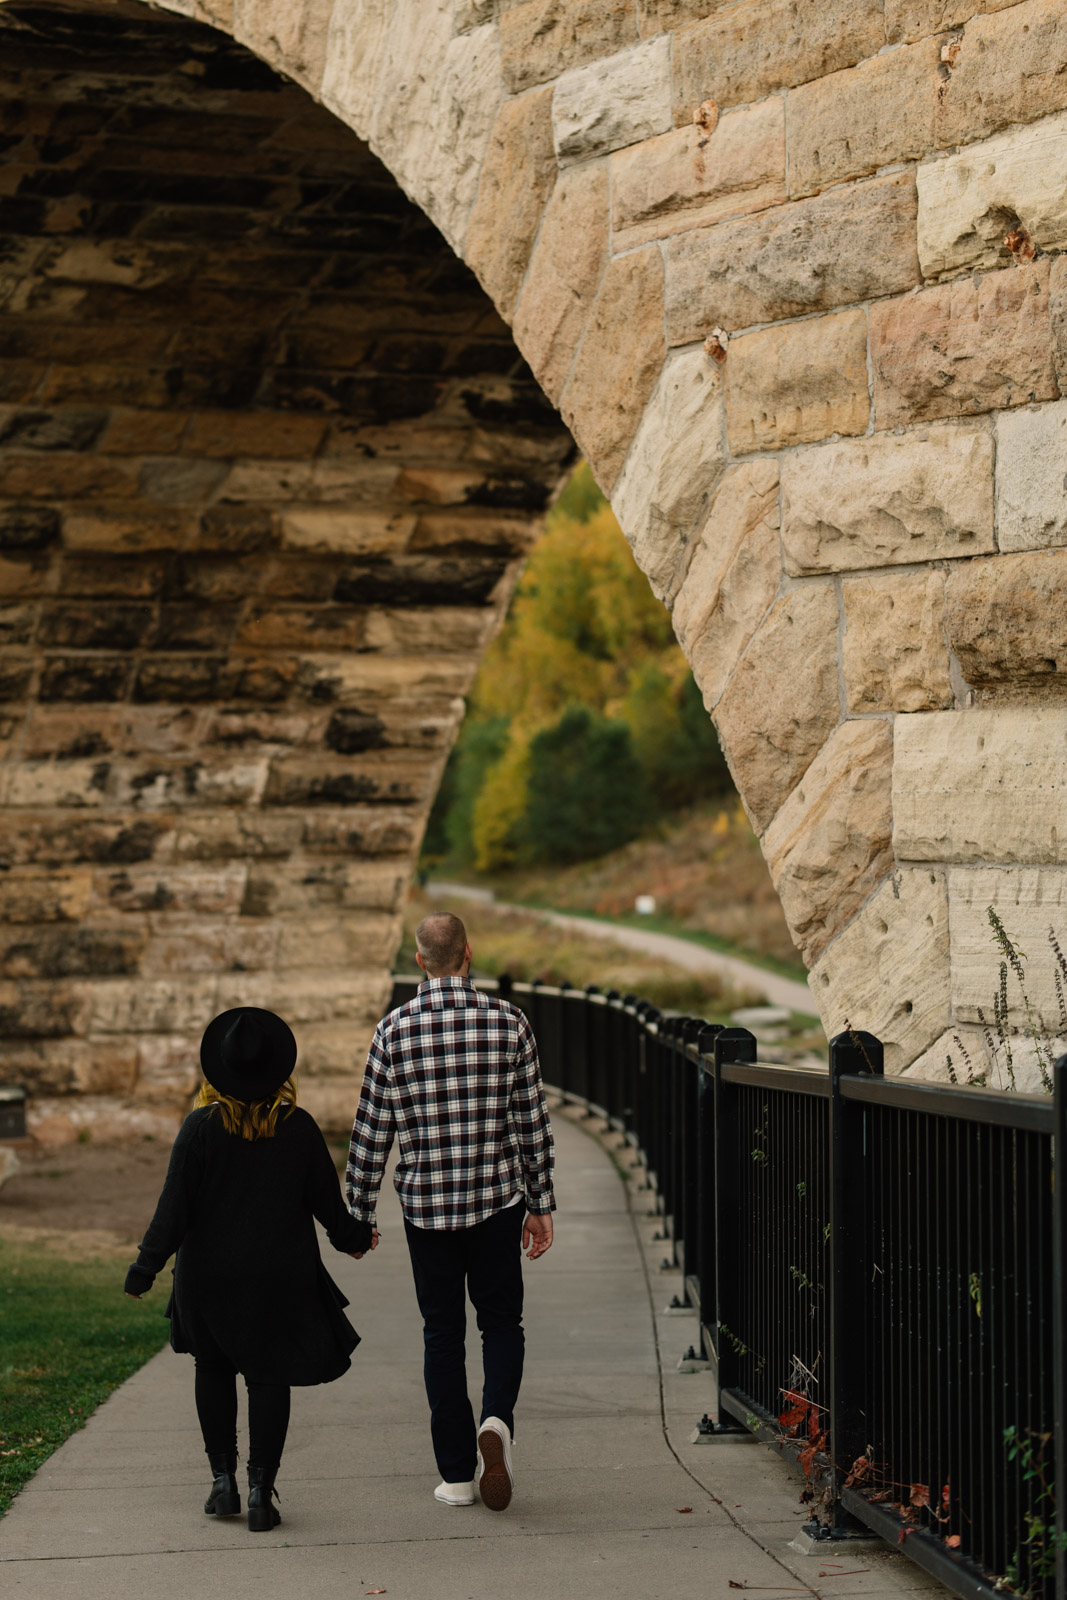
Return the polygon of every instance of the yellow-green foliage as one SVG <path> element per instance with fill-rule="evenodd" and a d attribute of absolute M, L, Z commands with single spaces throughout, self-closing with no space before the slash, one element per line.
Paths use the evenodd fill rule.
<path fill-rule="evenodd" d="M 532 783 L 551 783 L 551 774 L 532 771 L 530 742 L 576 706 L 628 728 L 632 753 L 648 784 L 648 794 L 633 796 L 634 833 L 655 812 L 685 804 L 730 786 L 711 727 L 673 633 L 668 613 L 651 592 L 610 509 L 582 465 L 549 518 L 519 586 L 504 627 L 487 654 L 469 702 L 468 714 L 430 832 L 431 839 L 447 834 L 448 846 L 428 844 L 430 855 L 451 847 L 483 871 L 509 866 L 519 859 L 545 859 L 545 842 L 531 839 L 527 813 Z M 608 840 L 608 849 L 630 835 Z"/>

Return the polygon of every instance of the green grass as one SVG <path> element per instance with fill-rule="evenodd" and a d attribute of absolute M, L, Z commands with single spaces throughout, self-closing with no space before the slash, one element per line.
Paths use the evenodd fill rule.
<path fill-rule="evenodd" d="M 81 1428 L 99 1404 L 165 1344 L 170 1326 L 161 1314 L 167 1298 L 158 1289 L 142 1303 L 125 1298 L 122 1279 L 134 1251 L 71 1260 L 44 1249 L 31 1249 L 0 1240 L 0 1516 L 34 1472 L 71 1434 Z"/>

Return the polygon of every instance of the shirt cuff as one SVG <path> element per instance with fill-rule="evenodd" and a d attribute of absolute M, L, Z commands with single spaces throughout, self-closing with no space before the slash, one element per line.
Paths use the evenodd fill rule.
<path fill-rule="evenodd" d="M 526 1206 L 528 1213 L 535 1215 L 547 1215 L 556 1209 L 556 1202 L 553 1194 L 549 1193 L 526 1198 Z"/>

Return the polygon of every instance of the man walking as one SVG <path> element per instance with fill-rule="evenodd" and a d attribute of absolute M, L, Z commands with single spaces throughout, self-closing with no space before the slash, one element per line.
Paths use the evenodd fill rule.
<path fill-rule="evenodd" d="M 511 1500 L 513 1413 L 521 1382 L 524 1352 L 521 1246 L 534 1261 L 552 1245 L 554 1149 L 532 1030 L 518 1008 L 475 990 L 468 976 L 472 953 L 462 921 L 448 913 L 434 913 L 416 929 L 417 961 L 426 976 L 414 999 L 388 1014 L 377 1027 L 371 1047 L 350 1147 L 346 1184 L 350 1212 L 374 1225 L 376 1200 L 395 1133 L 400 1151 L 395 1177 L 424 1327 L 424 1371 L 434 1452 L 442 1478 L 434 1497 L 449 1505 L 473 1504 L 476 1477 L 482 1501 L 492 1510 L 504 1510 Z M 466 1291 L 470 1293 L 481 1334 L 484 1376 L 480 1424 L 476 1431 L 465 1376 Z"/>

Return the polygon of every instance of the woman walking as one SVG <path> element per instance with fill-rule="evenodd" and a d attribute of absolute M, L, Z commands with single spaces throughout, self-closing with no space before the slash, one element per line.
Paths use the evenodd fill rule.
<path fill-rule="evenodd" d="M 343 1313 L 348 1302 L 326 1272 L 320 1257 L 313 1219 L 320 1220 L 334 1249 L 359 1258 L 377 1242 L 368 1223 L 354 1219 L 344 1205 L 333 1163 L 318 1125 L 295 1104 L 296 1040 L 286 1023 L 269 1011 L 243 1006 L 223 1013 L 208 1026 L 201 1044 L 201 1065 L 207 1081 L 175 1140 L 163 1193 L 125 1284 L 126 1294 L 139 1299 L 175 1251 L 174 1287 L 165 1313 L 171 1320 L 171 1346 L 195 1356 L 195 1401 L 214 1482 L 203 1509 L 208 1515 L 237 1516 L 241 1508 L 237 1482 L 237 1373 L 243 1374 L 248 1392 L 248 1528 L 266 1532 L 282 1520 L 271 1502 L 290 1415 L 290 1387 L 328 1383 L 346 1372 L 359 1337 Z"/>

